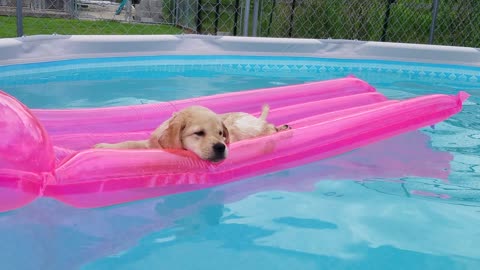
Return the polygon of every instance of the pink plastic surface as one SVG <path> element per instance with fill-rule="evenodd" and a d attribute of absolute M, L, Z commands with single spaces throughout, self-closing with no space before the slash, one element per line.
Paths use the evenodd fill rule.
<path fill-rule="evenodd" d="M 298 85 L 225 94 L 165 103 L 123 107 L 73 110 L 36 110 L 32 112 L 18 101 L 4 93 L 0 93 L 0 131 L 7 136 L 0 142 L 0 211 L 21 207 L 39 196 L 50 196 L 77 207 L 99 207 L 141 199 L 210 187 L 245 178 L 294 167 L 349 151 L 393 136 L 437 123 L 460 111 L 468 94 L 461 92 L 456 96 L 442 95 L 429 95 L 402 101 L 389 100 L 364 81 L 352 77 L 341 79 Z M 90 149 L 94 143 L 132 139 L 145 139 L 154 127 L 170 116 L 173 111 L 194 104 L 205 105 L 218 112 L 226 112 L 230 110 L 257 113 L 263 103 L 269 103 L 272 109 L 268 119 L 276 124 L 289 123 L 294 129 L 269 136 L 234 143 L 230 145 L 229 157 L 221 164 L 214 164 L 200 159 L 187 151 L 168 152 L 161 150 L 132 150 Z M 42 124 L 46 126 L 47 134 Z"/>
<path fill-rule="evenodd" d="M 275 108 L 329 98 L 346 96 L 363 93 L 375 92 L 374 88 L 366 82 L 353 77 L 349 77 L 341 79 L 309 83 L 246 91 L 242 91 L 196 98 L 151 104 L 75 110 L 33 110 L 34 114 L 38 117 L 50 135 L 76 133 L 103 133 L 153 130 L 162 122 L 171 116 L 172 112 L 179 110 L 192 105 L 200 105 L 208 107 L 218 113 L 224 113 L 232 110 L 250 113 L 258 112 L 261 104 L 268 103 L 271 108 Z"/>

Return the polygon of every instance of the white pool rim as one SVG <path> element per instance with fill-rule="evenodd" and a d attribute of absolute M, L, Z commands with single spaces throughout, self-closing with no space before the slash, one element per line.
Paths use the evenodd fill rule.
<path fill-rule="evenodd" d="M 36 35 L 17 38 L 6 38 L 0 39 L 0 65 L 5 65 L 85 58 L 130 56 L 167 55 L 239 55 L 272 56 L 296 56 L 326 58 L 387 60 L 460 65 L 480 67 L 480 48 L 398 43 L 347 40 L 325 39 L 256 38 L 250 37 L 215 36 L 193 35 Z"/>

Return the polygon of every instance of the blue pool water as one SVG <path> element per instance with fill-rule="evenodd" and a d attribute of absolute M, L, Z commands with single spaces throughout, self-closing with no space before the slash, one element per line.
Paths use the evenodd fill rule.
<path fill-rule="evenodd" d="M 0 88 L 13 95 L 32 108 L 60 108 L 97 107 L 155 102 L 241 90 L 337 78 L 352 74 L 369 82 L 390 98 L 407 98 L 424 94 L 441 93 L 453 94 L 464 89 L 472 95 L 461 113 L 431 128 L 407 134 L 336 157 L 299 167 L 214 188 L 98 209 L 76 209 L 50 199 L 40 199 L 18 210 L 0 214 L 0 261 L 3 269 L 290 269 L 480 269 L 480 107 L 480 68 L 444 65 L 379 61 L 278 57 L 213 56 L 165 56 L 129 58 L 89 59 L 0 67 Z"/>

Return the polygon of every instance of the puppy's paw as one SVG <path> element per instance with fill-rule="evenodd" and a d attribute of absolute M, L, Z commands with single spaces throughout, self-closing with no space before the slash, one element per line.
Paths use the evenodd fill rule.
<path fill-rule="evenodd" d="M 105 148 L 109 148 L 109 144 L 105 143 L 101 143 L 94 145 L 93 149 L 94 148 L 100 149 Z"/>
<path fill-rule="evenodd" d="M 285 124 L 286 125 L 282 125 L 278 127 L 276 127 L 277 131 L 279 131 L 288 130 L 292 128 L 290 126 Z"/>

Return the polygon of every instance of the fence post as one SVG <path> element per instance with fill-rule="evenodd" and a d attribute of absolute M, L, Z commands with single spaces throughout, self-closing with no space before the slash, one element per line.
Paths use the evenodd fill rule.
<path fill-rule="evenodd" d="M 16 19 L 17 33 L 17 37 L 20 37 L 24 35 L 23 26 L 23 0 L 17 0 L 16 3 Z"/>
<path fill-rule="evenodd" d="M 243 30 L 243 36 L 248 36 L 249 25 L 250 7 L 250 0 L 246 0 L 245 3 L 244 23 Z"/>
<path fill-rule="evenodd" d="M 178 24 L 177 18 L 178 8 L 177 1 L 175 0 L 170 0 L 170 5 L 171 7 L 173 2 L 173 9 L 171 10 L 170 19 L 171 19 L 170 23 L 174 24 L 176 27 Z"/>
<path fill-rule="evenodd" d="M 288 32 L 288 36 L 291 37 L 292 37 L 293 28 L 294 22 L 294 17 L 296 5 L 296 1 L 294 0 L 292 0 L 292 7 L 290 17 L 290 23 Z"/>
<path fill-rule="evenodd" d="M 436 20 L 438 12 L 439 0 L 433 0 L 432 6 L 433 4 L 432 13 L 432 22 L 430 30 L 429 40 L 429 44 L 433 44 L 435 27 L 436 23 Z"/>
<path fill-rule="evenodd" d="M 238 19 L 240 11 L 240 0 L 236 0 L 235 2 L 235 6 L 234 21 L 233 36 L 237 36 L 238 23 Z"/>
<path fill-rule="evenodd" d="M 259 0 L 254 0 L 253 20 L 252 29 L 252 36 L 255 37 L 257 36 L 258 18 L 259 16 Z"/>
<path fill-rule="evenodd" d="M 220 16 L 220 4 L 221 6 L 220 0 L 218 0 L 216 1 L 215 12 L 214 29 L 215 35 L 219 34 L 218 33 L 218 27 Z"/>
<path fill-rule="evenodd" d="M 386 40 L 386 36 L 388 27 L 388 24 L 390 16 L 391 6 L 397 0 L 387 0 L 387 7 L 384 20 L 383 30 L 381 38 L 382 43 L 383 42 Z"/>
<path fill-rule="evenodd" d="M 197 15 L 196 30 L 197 34 L 201 34 L 202 30 L 202 20 L 201 16 L 202 8 L 202 0 L 197 0 Z"/>

